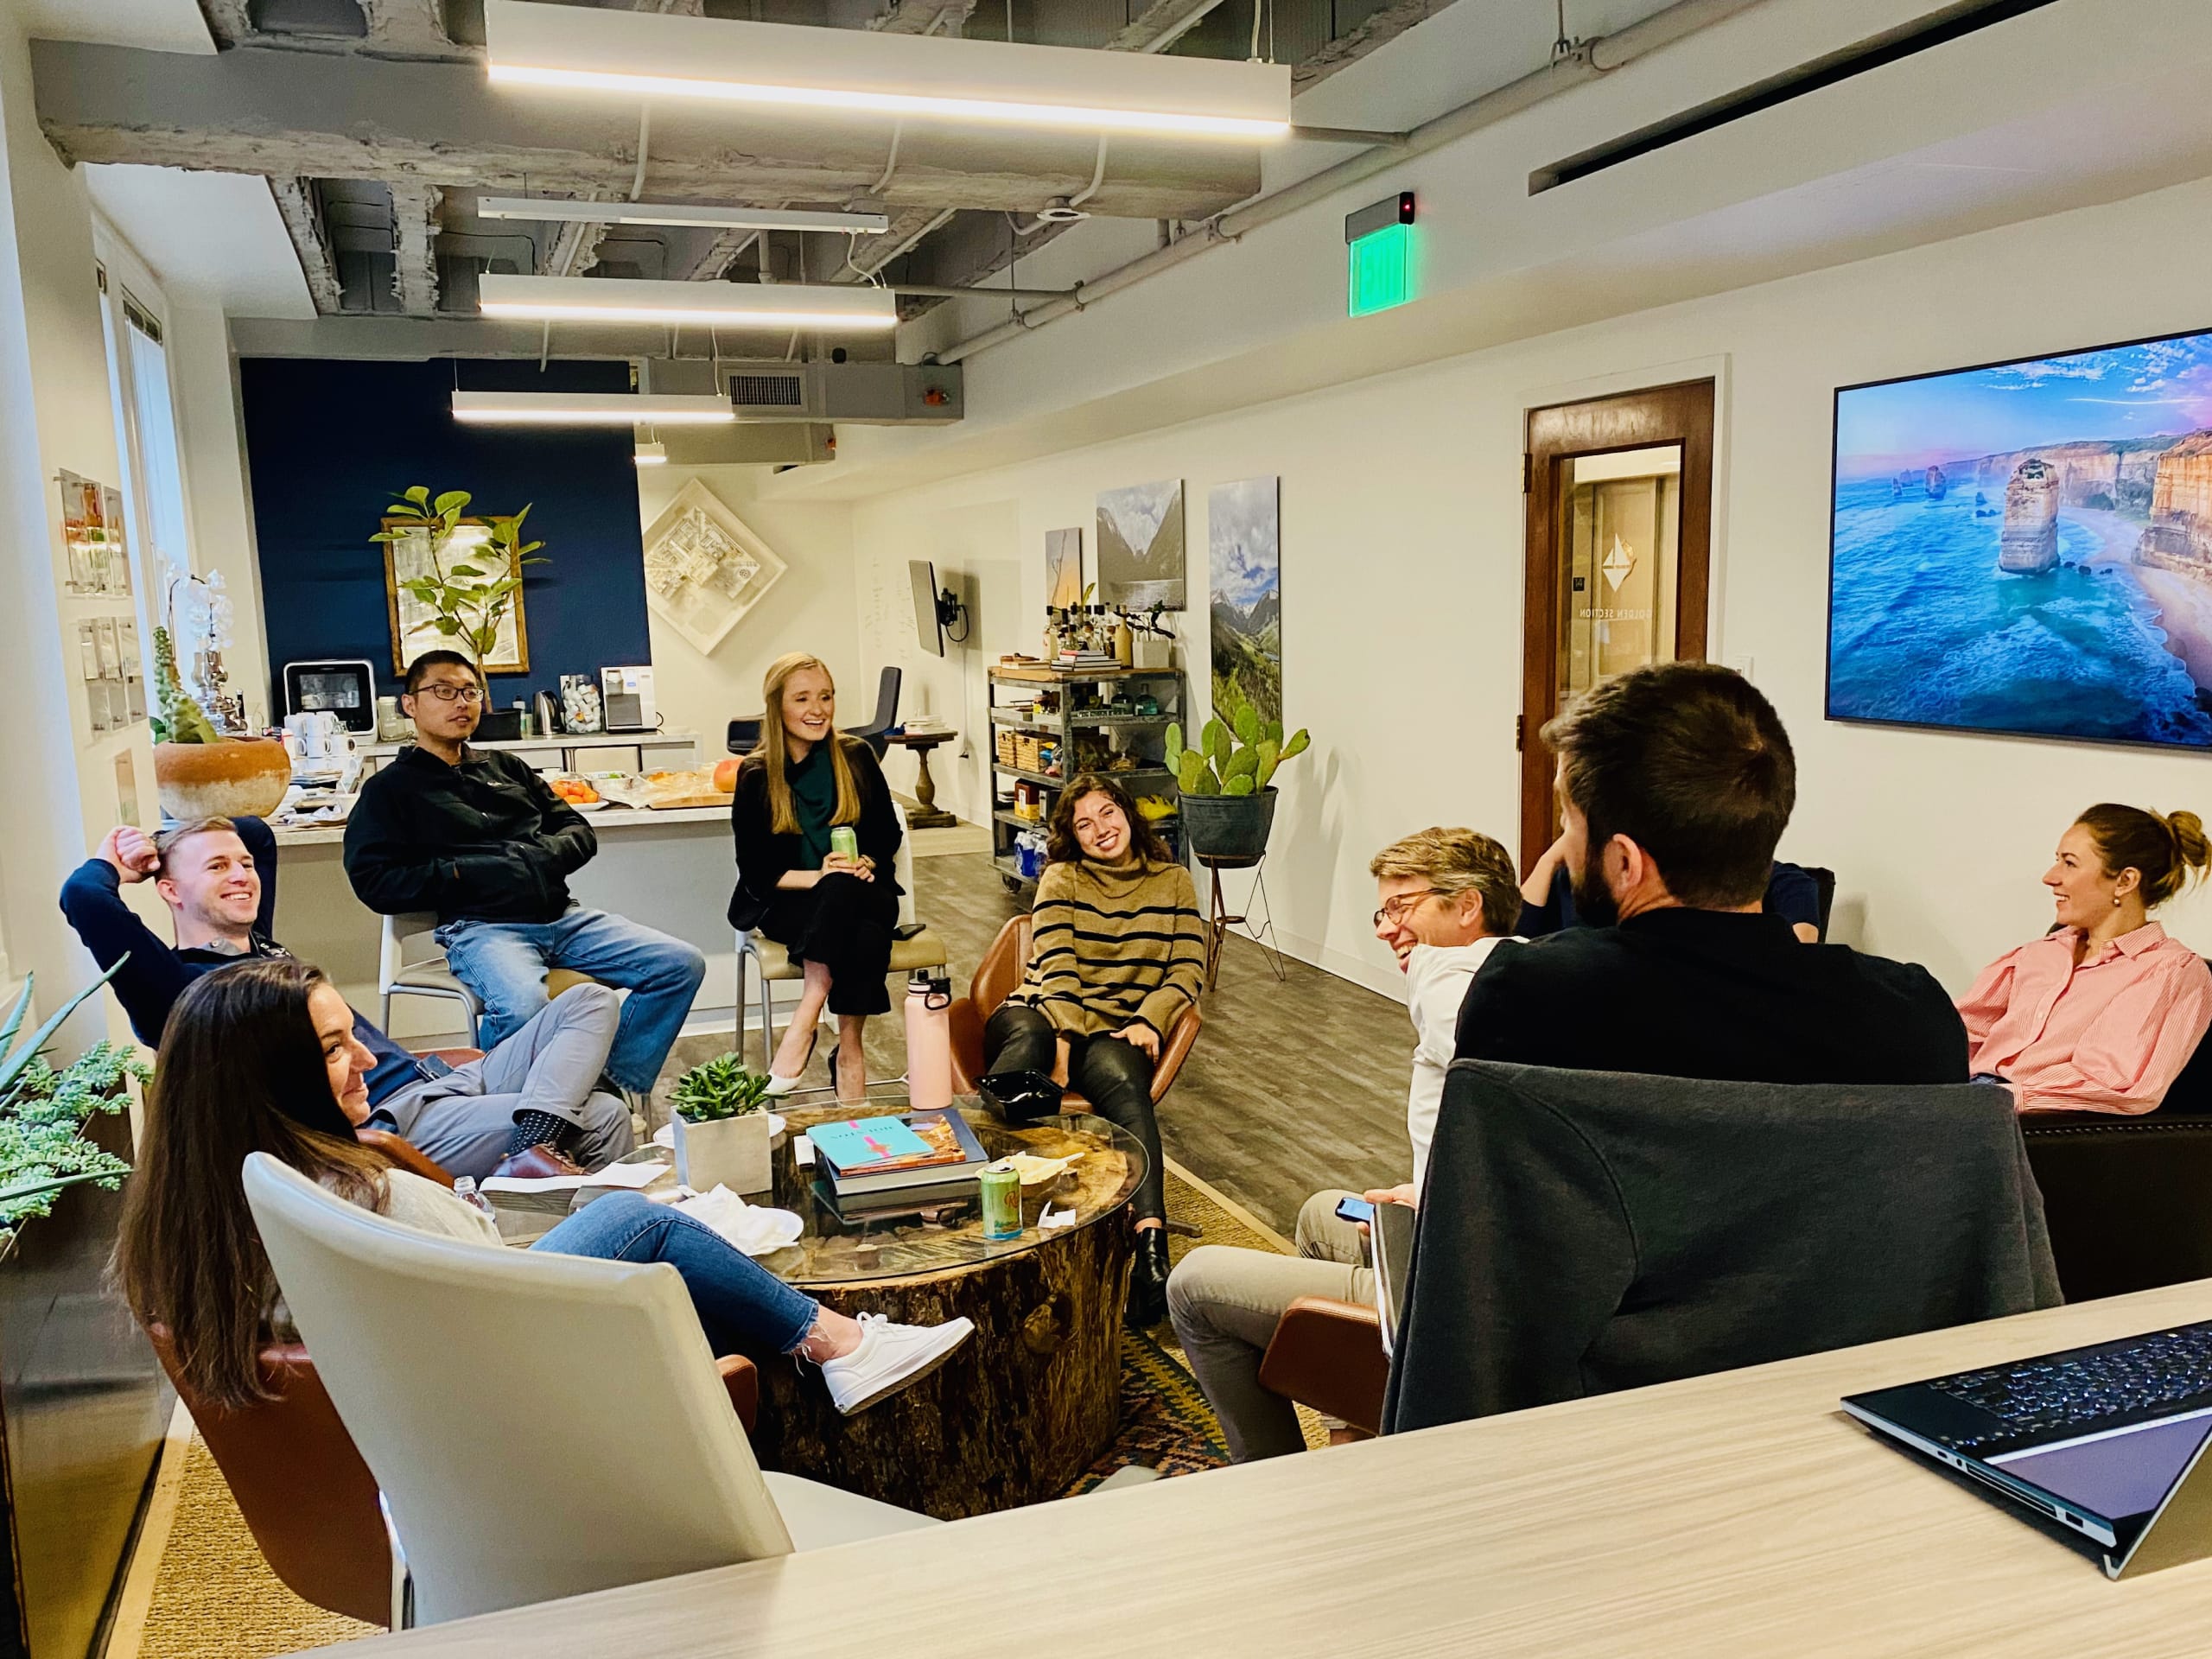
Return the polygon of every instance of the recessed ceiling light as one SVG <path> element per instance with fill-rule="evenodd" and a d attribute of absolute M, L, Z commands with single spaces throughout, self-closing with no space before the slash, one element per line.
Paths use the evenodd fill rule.
<path fill-rule="evenodd" d="M 711 395 L 473 391 L 456 389 L 451 395 L 454 418 L 466 423 L 561 425 L 715 424 L 734 423 L 737 417 L 734 407 L 724 398 Z"/>
<path fill-rule="evenodd" d="M 879 235 L 888 230 L 888 216 L 882 214 L 727 207 L 644 202 L 597 202 L 536 197 L 486 197 L 478 201 L 476 214 L 483 219 L 600 223 L 620 226 L 664 226 L 735 229 L 817 231 Z"/>
<path fill-rule="evenodd" d="M 480 310 L 485 316 L 553 321 L 632 321 L 661 327 L 677 325 L 852 330 L 887 329 L 897 327 L 896 298 L 891 291 L 868 284 L 748 283 L 486 274 L 480 279 Z"/>
<path fill-rule="evenodd" d="M 484 0 L 489 76 L 497 84 L 617 92 L 629 97 L 690 98 L 882 115 L 1254 141 L 1285 138 L 1290 132 L 1290 70 L 1287 65 L 960 39 L 499 0 Z"/>

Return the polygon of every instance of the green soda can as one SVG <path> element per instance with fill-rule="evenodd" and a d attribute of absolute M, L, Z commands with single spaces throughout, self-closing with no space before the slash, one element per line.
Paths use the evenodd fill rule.
<path fill-rule="evenodd" d="M 849 825 L 832 826 L 830 840 L 832 853 L 850 859 L 856 859 L 858 855 L 856 831 Z"/>
<path fill-rule="evenodd" d="M 1011 1162 L 1001 1160 L 988 1165 L 978 1176 L 983 1236 L 988 1241 L 1003 1241 L 1018 1237 L 1023 1230 L 1019 1173 Z"/>

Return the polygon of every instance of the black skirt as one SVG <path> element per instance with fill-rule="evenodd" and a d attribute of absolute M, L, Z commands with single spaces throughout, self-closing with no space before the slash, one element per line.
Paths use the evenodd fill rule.
<path fill-rule="evenodd" d="M 898 911 L 897 888 L 885 880 L 865 881 L 844 874 L 830 874 L 807 889 L 777 889 L 758 927 L 762 934 L 785 946 L 793 963 L 819 963 L 829 969 L 832 982 L 827 1006 L 834 1015 L 871 1015 L 888 1013 L 891 1004 L 886 982 Z"/>

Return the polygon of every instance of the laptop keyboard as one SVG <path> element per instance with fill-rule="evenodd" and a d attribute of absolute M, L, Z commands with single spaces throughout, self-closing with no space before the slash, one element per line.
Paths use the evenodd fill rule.
<path fill-rule="evenodd" d="M 1937 1378 L 1926 1386 L 1999 1417 L 2004 1431 L 1955 1443 L 1963 1451 L 1996 1440 L 2062 1429 L 2090 1433 L 2101 1424 L 2117 1426 L 2212 1394 L 2212 1325 L 2193 1325 L 2107 1346 Z"/>

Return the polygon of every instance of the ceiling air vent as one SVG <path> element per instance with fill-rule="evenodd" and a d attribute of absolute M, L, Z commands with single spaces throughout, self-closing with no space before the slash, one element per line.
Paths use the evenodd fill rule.
<path fill-rule="evenodd" d="M 798 410 L 804 405 L 804 374 L 796 371 L 786 373 L 747 372 L 730 375 L 729 383 L 731 401 L 741 410 L 750 408 Z"/>

